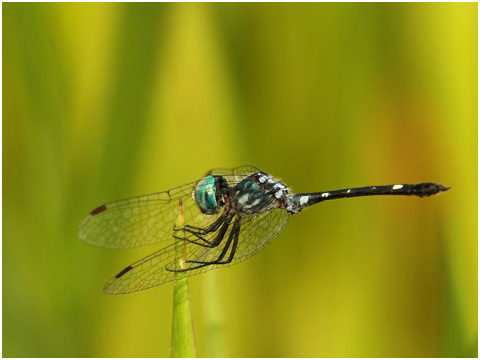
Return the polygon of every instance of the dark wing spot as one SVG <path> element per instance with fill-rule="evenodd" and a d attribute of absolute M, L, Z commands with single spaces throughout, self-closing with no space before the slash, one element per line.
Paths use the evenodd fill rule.
<path fill-rule="evenodd" d="M 91 212 L 90 214 L 92 215 L 96 215 L 106 210 L 107 209 L 106 205 L 103 205 L 98 207 L 92 211 Z"/>
<path fill-rule="evenodd" d="M 119 278 L 129 271 L 133 269 L 132 266 L 128 266 L 115 276 L 115 278 L 119 279 L 117 278 Z"/>

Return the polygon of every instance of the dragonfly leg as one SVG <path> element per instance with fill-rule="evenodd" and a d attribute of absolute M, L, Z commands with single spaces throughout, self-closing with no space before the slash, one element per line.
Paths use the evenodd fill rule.
<path fill-rule="evenodd" d="M 222 216 L 218 219 L 210 226 L 213 230 L 209 231 L 217 230 L 222 224 L 223 226 L 213 242 L 206 239 L 198 233 L 186 230 L 188 232 L 194 236 L 200 241 L 192 240 L 187 237 L 180 237 L 174 234 L 173 237 L 177 239 L 184 240 L 201 246 L 208 247 L 216 247 L 220 243 L 224 236 L 226 232 L 231 221 L 231 218 L 226 218 Z"/>
<path fill-rule="evenodd" d="M 204 247 L 211 248 L 218 246 L 221 242 L 224 237 L 231 222 L 231 218 L 224 218 L 223 220 L 222 218 L 223 225 L 222 227 L 213 241 L 210 241 L 204 238 L 199 235 L 194 235 L 196 236 L 198 240 L 203 241 L 203 243 L 195 240 L 192 240 L 187 237 L 180 237 L 174 234 L 173 237 L 177 239 L 186 241 L 190 243 Z"/>
<path fill-rule="evenodd" d="M 212 232 L 217 230 L 225 221 L 225 217 L 221 216 L 213 223 L 206 228 L 199 228 L 187 225 L 183 228 L 174 228 L 174 233 L 182 230 L 194 236 L 199 240 L 203 242 L 203 244 L 196 241 L 188 239 L 188 237 L 184 236 L 178 236 L 174 234 L 173 235 L 174 238 L 188 241 L 195 244 L 202 246 L 207 245 L 205 246 L 209 247 L 213 244 L 201 235 L 207 235 Z M 201 231 L 194 231 L 187 228 L 188 227 L 197 229 L 201 229 Z"/>
<path fill-rule="evenodd" d="M 219 216 L 213 223 L 206 227 L 198 227 L 192 226 L 187 224 L 180 228 L 176 228 L 174 224 L 173 232 L 184 230 L 195 235 L 199 234 L 204 235 L 210 234 L 208 233 L 215 231 L 221 226 L 224 221 L 225 217 L 223 216 Z"/>
<path fill-rule="evenodd" d="M 237 218 L 234 224 L 228 240 L 222 252 L 216 260 L 207 262 L 201 261 L 192 261 L 186 261 L 190 263 L 203 264 L 199 267 L 205 266 L 216 264 L 226 264 L 232 261 L 235 254 L 238 242 L 241 218 Z M 231 245 L 232 244 L 231 250 L 228 259 L 224 261 L 222 261 Z M 192 269 L 199 268 L 197 267 L 193 267 Z M 233 244 L 232 242 L 233 239 Z"/>
<path fill-rule="evenodd" d="M 190 260 L 186 262 L 191 263 L 200 264 L 209 265 L 213 263 L 217 263 L 217 262 L 222 260 L 229 248 L 231 243 L 234 236 L 234 232 L 232 228 L 232 232 L 231 232 L 227 241 L 221 253 L 216 260 L 212 261 L 200 261 Z"/>
<path fill-rule="evenodd" d="M 187 269 L 173 270 L 167 268 L 168 271 L 177 272 L 184 272 L 192 270 L 197 269 L 211 265 L 220 264 L 226 264 L 232 261 L 235 254 L 238 242 L 240 230 L 240 218 L 237 218 L 234 224 L 231 232 L 228 239 L 222 252 L 216 260 L 207 262 L 189 260 L 187 263 L 194 263 L 199 265 L 191 267 Z M 226 254 L 233 240 L 233 244 L 230 253 L 229 258 L 225 261 L 221 261 Z"/>
<path fill-rule="evenodd" d="M 174 230 L 175 231 L 180 231 L 182 230 L 188 233 L 198 237 L 201 239 L 202 235 L 207 235 L 214 231 L 218 230 L 225 220 L 225 219 L 226 218 L 222 217 L 220 218 L 211 225 L 210 226 L 199 231 L 192 230 L 190 226 L 186 225 L 184 229 Z"/>

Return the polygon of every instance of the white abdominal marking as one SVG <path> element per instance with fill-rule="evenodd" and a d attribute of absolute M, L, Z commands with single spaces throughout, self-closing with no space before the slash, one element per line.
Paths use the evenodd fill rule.
<path fill-rule="evenodd" d="M 309 198 L 309 196 L 303 196 L 301 197 L 300 198 L 300 204 L 301 206 L 308 202 Z"/>
<path fill-rule="evenodd" d="M 394 185 L 392 189 L 395 190 L 397 190 L 403 188 L 403 185 L 399 184 L 400 185 Z"/>
<path fill-rule="evenodd" d="M 321 197 L 325 197 L 325 198 L 329 196 L 330 195 L 327 191 L 326 193 L 322 193 L 321 196 Z"/>

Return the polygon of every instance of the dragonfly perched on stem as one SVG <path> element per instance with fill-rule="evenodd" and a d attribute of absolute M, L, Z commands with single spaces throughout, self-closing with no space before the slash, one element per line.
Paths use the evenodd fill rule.
<path fill-rule="evenodd" d="M 244 166 L 240 168 L 213 170 L 200 180 L 167 191 L 121 200 L 97 207 L 84 218 L 79 227 L 79 238 L 90 244 L 113 249 L 127 249 L 162 242 L 170 242 L 159 250 L 125 268 L 107 283 L 104 289 L 106 293 L 120 294 L 143 290 L 172 281 L 180 274 L 190 276 L 205 272 L 218 267 L 230 266 L 245 260 L 271 242 L 285 227 L 290 215 L 299 213 L 302 209 L 327 200 L 376 195 L 411 195 L 426 197 L 448 190 L 446 186 L 434 183 L 402 184 L 363 187 L 321 192 L 292 194 L 286 185 L 254 167 Z M 175 224 L 179 213 L 179 200 L 185 223 L 182 227 Z M 180 268 L 176 262 L 179 244 L 182 250 L 182 263 Z"/>

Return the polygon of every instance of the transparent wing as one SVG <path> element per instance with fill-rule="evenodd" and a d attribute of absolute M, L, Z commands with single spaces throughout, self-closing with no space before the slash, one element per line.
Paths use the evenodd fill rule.
<path fill-rule="evenodd" d="M 248 176 L 256 172 L 261 171 L 255 167 L 247 165 L 244 166 L 241 166 L 233 169 L 221 168 L 213 169 L 208 172 L 207 175 L 219 175 L 226 176 L 233 175 L 238 176 L 240 180 L 247 176 Z"/>
<path fill-rule="evenodd" d="M 241 228 L 239 242 L 235 258 L 231 265 L 241 262 L 254 255 L 273 240 L 284 229 L 288 222 L 289 215 L 285 209 L 275 209 L 267 213 L 261 214 L 255 214 L 250 216 L 249 223 Z"/>
<path fill-rule="evenodd" d="M 92 245 L 109 248 L 124 249 L 155 243 L 171 237 L 174 221 L 178 213 L 178 201 L 182 197 L 185 216 L 188 221 L 193 222 L 201 221 L 208 222 L 208 218 L 215 218 L 215 215 L 208 216 L 203 214 L 198 210 L 195 202 L 191 196 L 195 183 L 191 183 L 168 191 L 126 199 L 104 205 L 94 210 L 83 219 L 79 227 L 79 238 Z M 197 215 L 203 219 L 195 219 Z"/>
<path fill-rule="evenodd" d="M 283 209 L 275 209 L 265 213 L 254 214 L 242 217 L 241 228 L 236 252 L 232 261 L 227 264 L 220 264 L 210 265 L 208 270 L 218 267 L 232 266 L 249 258 L 259 251 L 273 240 L 285 227 L 288 222 L 289 214 Z M 189 260 L 208 262 L 216 260 L 222 252 L 228 236 L 226 235 L 222 243 L 219 247 L 211 249 L 207 248 L 196 249 L 194 255 Z M 230 228 L 227 234 L 230 234 L 231 228 Z M 228 257 L 229 251 L 224 259 Z"/>
<path fill-rule="evenodd" d="M 185 223 L 192 226 L 204 227 L 216 220 L 222 214 L 205 215 L 199 210 L 192 196 L 196 181 L 167 191 L 131 198 L 103 205 L 94 210 L 83 219 L 79 227 L 79 238 L 89 244 L 101 247 L 120 249 L 132 248 L 155 243 L 171 238 L 173 230 L 173 225 L 177 215 L 179 199 L 182 198 Z M 220 171 L 215 170 L 215 174 L 223 175 L 229 185 L 233 186 L 247 176 L 259 170 L 253 167 L 244 166 L 236 169 L 224 169 Z"/>
<path fill-rule="evenodd" d="M 256 253 L 274 239 L 284 228 L 288 221 L 288 213 L 282 209 L 276 209 L 269 212 L 242 217 L 237 250 L 232 261 L 225 264 L 214 264 L 198 268 L 198 263 L 191 263 L 187 261 L 200 261 L 209 262 L 217 259 L 224 249 L 232 230 L 233 219 L 220 245 L 214 248 L 208 248 L 183 240 L 178 240 L 164 248 L 127 267 L 106 284 L 104 291 L 108 293 L 128 293 L 142 290 L 157 286 L 173 280 L 177 277 L 192 276 L 220 267 L 230 266 L 245 260 Z M 178 269 L 179 267 L 190 270 L 183 272 L 174 272 L 167 269 Z M 229 248 L 223 259 L 227 259 L 231 249 Z M 179 261 L 179 250 L 182 255 Z M 219 234 L 217 230 L 212 236 Z"/>

